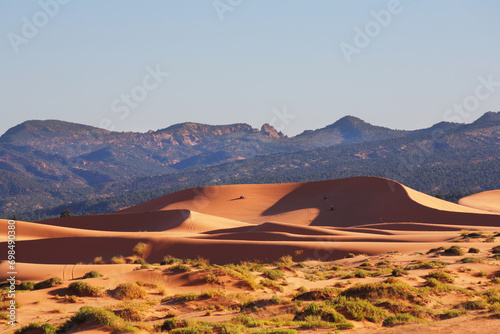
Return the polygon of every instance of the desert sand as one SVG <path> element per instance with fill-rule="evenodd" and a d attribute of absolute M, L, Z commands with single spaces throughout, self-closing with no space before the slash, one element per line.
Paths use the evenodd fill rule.
<path fill-rule="evenodd" d="M 465 263 L 460 260 L 468 255 L 439 257 L 454 277 L 455 287 L 482 293 L 495 284 L 495 276 L 500 276 L 500 263 L 492 252 L 500 226 L 500 191 L 491 191 L 467 197 L 455 204 L 423 194 L 391 180 L 373 177 L 358 177 L 345 179 L 302 183 L 200 187 L 174 193 L 110 214 L 60 218 L 36 222 L 16 221 L 16 240 L 17 280 L 38 282 L 53 277 L 62 278 L 62 284 L 51 288 L 20 292 L 15 299 L 23 305 L 18 309 L 18 328 L 33 321 L 61 325 L 85 305 L 107 308 L 117 313 L 127 305 L 113 297 L 114 289 L 121 283 L 141 282 L 151 302 L 140 321 L 127 319 L 145 332 L 164 322 L 173 312 L 177 318 L 226 323 L 239 314 L 250 313 L 243 307 L 233 307 L 242 303 L 240 294 L 250 294 L 256 300 L 264 300 L 276 294 L 285 302 L 272 305 L 263 301 L 254 308 L 260 309 L 255 317 L 261 319 L 272 319 L 289 312 L 301 286 L 305 290 L 353 286 L 357 283 L 380 283 L 392 276 L 392 270 L 421 262 L 432 261 L 451 246 L 458 245 L 465 251 L 476 247 L 479 253 L 471 254 L 478 262 Z M 422 316 L 426 323 L 403 325 L 409 332 L 445 332 L 448 327 L 455 333 L 470 332 L 481 321 L 485 334 L 500 324 L 495 312 L 489 314 L 486 306 L 463 314 L 460 318 L 444 320 L 436 316 Z M 262 280 L 263 270 L 280 269 L 286 274 L 279 280 L 281 288 L 270 286 L 249 289 L 237 282 L 243 278 L 219 268 L 217 283 L 207 281 L 207 271 L 217 270 L 207 265 L 239 264 L 243 261 L 267 264 L 255 273 L 257 281 Z M 76 302 L 67 302 L 68 286 L 90 271 L 98 271 L 103 277 L 85 279 L 89 284 L 99 286 L 106 292 L 99 296 L 82 297 Z M 380 322 L 355 319 L 349 319 L 353 327 L 345 331 L 360 333 L 378 332 L 387 333 L 399 332 L 403 327 L 385 328 Z M 236 297 L 197 299 L 190 304 L 176 303 L 175 294 L 200 293 L 207 290 L 217 290 Z M 344 278 L 368 261 L 373 266 L 385 260 L 391 263 L 390 271 L 383 270 L 376 276 Z M 425 278 L 433 267 L 412 270 L 398 278 L 415 289 L 426 286 Z M 454 291 L 447 294 L 441 306 L 434 308 L 440 312 L 479 297 Z M 204 259 L 185 263 L 189 270 L 184 272 L 174 268 L 176 262 L 160 265 L 166 255 L 182 259 Z M 74 327 L 81 332 L 111 332 L 110 328 L 97 323 L 88 322 Z M 302 332 L 327 332 L 337 327 L 319 326 L 312 328 L 291 325 L 284 327 Z M 8 264 L 4 260 L 0 264 L 1 280 L 7 280 Z M 2 238 L 6 241 L 8 220 L 0 220 Z M 139 243 L 145 243 L 144 252 L 134 254 L 133 249 Z M 132 264 L 138 259 L 154 265 L 148 265 Z M 2 252 L 7 255 L 7 242 L 2 242 Z M 280 267 L 275 261 L 288 260 Z M 96 258 L 102 259 L 102 264 L 96 264 Z M 435 300 L 429 296 L 429 307 Z M 214 305 L 225 305 L 222 310 Z M 465 265 L 471 269 L 461 271 Z M 332 270 L 332 265 L 342 269 Z"/>

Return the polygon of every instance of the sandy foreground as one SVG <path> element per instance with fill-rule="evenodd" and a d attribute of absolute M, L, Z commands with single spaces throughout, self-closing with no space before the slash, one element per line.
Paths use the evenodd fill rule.
<path fill-rule="evenodd" d="M 398 333 L 402 332 L 457 333 L 497 333 L 500 323 L 500 258 L 496 251 L 500 229 L 500 191 L 492 191 L 467 197 L 455 205 L 423 194 L 390 180 L 371 176 L 336 180 L 285 184 L 213 186 L 190 189 L 171 194 L 110 214 L 62 218 L 37 222 L 16 221 L 16 312 L 18 324 L 14 328 L 4 319 L 3 331 L 10 332 L 32 322 L 48 323 L 56 327 L 66 323 L 66 332 L 106 333 L 131 331 L 133 327 L 145 333 L 153 331 L 235 333 L 313 332 Z M 85 305 L 118 316 L 104 324 L 93 316 L 67 323 Z M 21 292 L 21 282 L 39 282 L 59 276 L 60 285 Z M 121 298 L 119 284 L 130 283 L 140 291 L 139 295 Z M 79 281 L 88 283 L 94 291 L 69 289 L 70 284 Z M 8 279 L 8 262 L 0 262 L 1 281 Z M 0 220 L 2 239 L 7 240 L 8 220 Z M 9 300 L 4 289 L 2 311 L 6 313 Z M 101 273 L 101 277 L 82 279 L 90 271 Z M 8 245 L 5 241 L 1 243 L 1 252 L 7 255 Z"/>

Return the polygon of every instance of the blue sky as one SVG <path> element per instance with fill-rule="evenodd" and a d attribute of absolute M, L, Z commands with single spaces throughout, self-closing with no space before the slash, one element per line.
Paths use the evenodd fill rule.
<path fill-rule="evenodd" d="M 28 119 L 57 119 L 126 131 L 154 130 L 185 121 L 213 124 L 246 123 L 258 128 L 264 123 L 272 123 L 288 135 L 295 135 L 305 130 L 323 127 L 346 115 L 355 115 L 373 124 L 402 129 L 424 128 L 443 120 L 471 122 L 487 111 L 500 111 L 500 19 L 500 1 L 441 1 L 310 1 L 286 0 L 153 1 L 42 0 L 38 1 L 0 1 L 0 97 L 2 113 L 0 133 Z M 345 57 L 345 45 L 358 49 Z M 453 109 L 453 105 L 466 106 L 465 110 Z M 283 113 L 291 115 L 283 120 Z"/>

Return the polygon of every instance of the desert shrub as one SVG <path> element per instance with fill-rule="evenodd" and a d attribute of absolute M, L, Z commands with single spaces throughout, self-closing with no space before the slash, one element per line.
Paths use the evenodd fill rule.
<path fill-rule="evenodd" d="M 175 295 L 174 298 L 177 301 L 192 301 L 197 299 L 199 295 L 193 292 L 192 293 L 180 294 Z"/>
<path fill-rule="evenodd" d="M 440 251 L 446 249 L 443 247 L 436 247 L 438 248 L 433 248 L 428 251 L 427 254 L 428 254 Z"/>
<path fill-rule="evenodd" d="M 494 313 L 498 313 L 496 314 L 500 313 L 500 302 L 497 302 L 493 303 L 488 307 L 489 311 L 493 312 Z"/>
<path fill-rule="evenodd" d="M 180 263 L 176 265 L 170 268 L 170 269 L 179 271 L 183 272 L 187 272 L 191 271 L 191 268 L 184 264 Z"/>
<path fill-rule="evenodd" d="M 427 262 L 422 261 L 409 265 L 404 268 L 406 270 L 424 269 L 428 269 L 441 268 L 445 267 L 448 263 L 440 261 L 431 261 Z"/>
<path fill-rule="evenodd" d="M 452 283 L 455 281 L 453 277 L 447 273 L 443 271 L 436 270 L 434 271 L 429 272 L 426 278 L 433 278 L 437 280 L 442 283 Z"/>
<path fill-rule="evenodd" d="M 467 310 L 463 309 L 458 309 L 456 310 L 448 310 L 442 313 L 440 317 L 442 318 L 440 319 L 449 319 L 457 317 L 467 313 Z"/>
<path fill-rule="evenodd" d="M 275 269 L 273 270 L 265 270 L 263 273 L 263 275 L 269 279 L 274 280 L 276 280 L 284 277 L 284 273 L 280 270 L 279 269 Z"/>
<path fill-rule="evenodd" d="M 464 308 L 467 310 L 473 310 L 486 309 L 486 302 L 485 302 L 482 300 L 469 300 L 464 303 Z"/>
<path fill-rule="evenodd" d="M 97 297 L 102 295 L 102 288 L 92 286 L 86 282 L 80 281 L 75 281 L 77 282 L 72 282 L 68 287 L 69 291 L 73 294 L 81 297 L 86 296 L 93 296 Z"/>
<path fill-rule="evenodd" d="M 331 306 L 336 309 L 340 308 L 344 310 L 352 319 L 360 321 L 367 320 L 371 322 L 378 323 L 382 321 L 386 315 L 385 311 L 375 306 L 366 300 L 362 299 L 354 298 L 348 298 L 341 296 L 327 303 Z"/>
<path fill-rule="evenodd" d="M 342 296 L 351 297 L 359 297 L 373 301 L 381 299 L 400 299 L 412 301 L 414 300 L 416 294 L 413 288 L 406 284 L 397 280 L 397 282 L 392 282 L 390 281 L 382 283 L 375 283 L 359 284 L 349 288 L 340 293 Z"/>
<path fill-rule="evenodd" d="M 75 295 L 65 295 L 64 298 L 63 302 L 66 303 L 77 303 L 79 301 L 79 297 Z"/>
<path fill-rule="evenodd" d="M 468 253 L 480 253 L 480 250 L 477 248 L 471 247 L 470 249 L 469 247 Z"/>
<path fill-rule="evenodd" d="M 211 272 L 213 271 L 210 271 L 206 273 L 203 278 L 206 283 L 211 284 L 220 284 L 218 276 L 213 273 Z"/>
<path fill-rule="evenodd" d="M 94 278 L 103 277 L 103 275 L 95 271 L 89 271 L 91 272 L 87 272 L 83 277 L 83 279 Z"/>
<path fill-rule="evenodd" d="M 355 256 L 355 254 L 353 253 L 349 253 L 344 257 L 347 258 L 354 258 Z"/>
<path fill-rule="evenodd" d="M 392 271 L 392 276 L 397 277 L 404 276 L 402 275 L 407 275 L 408 273 L 409 272 L 401 268 L 394 268 Z"/>
<path fill-rule="evenodd" d="M 279 285 L 275 282 L 271 280 L 267 279 L 265 279 L 261 281 L 262 286 L 269 288 L 275 291 L 279 291 L 281 292 L 283 291 L 283 287 Z"/>
<path fill-rule="evenodd" d="M 46 334 L 55 334 L 58 330 L 50 324 L 49 323 L 45 323 L 43 324 L 39 322 L 32 322 L 15 331 L 14 334 L 18 334 L 29 333 L 36 331 L 38 334 L 41 330 L 41 333 Z"/>
<path fill-rule="evenodd" d="M 465 254 L 463 250 L 461 250 L 461 249 L 458 245 L 454 245 L 447 249 L 445 249 L 443 253 L 446 255 L 453 256 L 462 256 Z"/>
<path fill-rule="evenodd" d="M 147 292 L 136 283 L 125 283 L 117 286 L 115 290 L 114 297 L 114 298 L 122 300 L 125 299 L 133 299 L 144 298 L 147 294 Z"/>
<path fill-rule="evenodd" d="M 300 290 L 303 291 L 292 300 L 300 300 L 304 301 L 315 300 L 329 300 L 334 298 L 339 295 L 339 294 L 341 290 L 340 290 L 336 288 L 326 288 L 316 289 L 309 291 L 308 292 L 305 288 Z"/>
<path fill-rule="evenodd" d="M 459 260 L 463 263 L 472 263 L 479 262 L 482 260 L 472 257 L 466 257 Z"/>
<path fill-rule="evenodd" d="M 491 283 L 496 284 L 500 284 L 500 277 L 496 277 L 498 276 L 494 277 L 491 279 Z"/>
<path fill-rule="evenodd" d="M 25 282 L 21 282 L 19 286 L 19 290 L 33 290 L 35 285 L 35 282 L 27 281 L 23 281 Z"/>
<path fill-rule="evenodd" d="M 486 236 L 481 233 L 477 232 L 472 232 L 470 233 L 466 234 L 465 233 L 464 238 L 482 238 Z"/>
<path fill-rule="evenodd" d="M 488 243 L 492 243 L 495 242 L 495 236 L 491 235 L 493 236 L 488 236 L 490 237 L 486 238 L 484 242 Z"/>
<path fill-rule="evenodd" d="M 368 262 L 363 262 L 363 263 L 358 266 L 361 267 L 372 267 L 373 265 L 372 263 Z"/>
<path fill-rule="evenodd" d="M 117 256 L 112 257 L 111 262 L 113 264 L 125 264 L 126 262 L 125 258 L 121 255 Z"/>
<path fill-rule="evenodd" d="M 359 270 L 355 270 L 353 274 L 354 274 L 354 277 L 360 278 L 364 278 L 368 276 L 368 275 L 367 271 L 358 269 Z"/>
<path fill-rule="evenodd" d="M 405 313 L 395 315 L 391 315 L 384 319 L 383 324 L 384 327 L 389 327 L 410 323 L 420 322 L 421 320 L 409 314 Z"/>
<path fill-rule="evenodd" d="M 500 253 L 500 246 L 497 246 L 493 247 L 491 251 L 496 254 Z"/>
<path fill-rule="evenodd" d="M 143 256 L 146 250 L 148 245 L 146 243 L 140 242 L 134 246 L 132 250 L 134 255 L 141 257 Z"/>
<path fill-rule="evenodd" d="M 65 330 L 70 328 L 77 324 L 94 321 L 115 332 L 123 333 L 128 332 L 137 331 L 137 328 L 131 326 L 127 326 L 124 320 L 116 315 L 112 312 L 101 308 L 96 308 L 88 306 L 84 306 L 73 316 L 71 317 L 69 321 L 62 325 L 60 329 L 61 332 L 65 332 Z"/>
<path fill-rule="evenodd" d="M 96 257 L 95 257 L 93 261 L 94 264 L 103 264 L 104 262 L 102 257 L 100 256 Z"/>
<path fill-rule="evenodd" d="M 61 285 L 62 283 L 62 279 L 58 277 L 52 277 L 52 278 L 36 283 L 33 288 L 35 290 L 48 288 L 53 287 L 57 285 Z"/>
<path fill-rule="evenodd" d="M 483 271 L 479 271 L 477 274 L 478 277 L 485 277 L 489 274 L 487 272 Z"/>
<path fill-rule="evenodd" d="M 139 264 L 143 265 L 147 264 L 146 261 L 145 262 L 142 258 L 138 258 L 134 260 L 133 264 Z"/>
<path fill-rule="evenodd" d="M 188 324 L 186 321 L 187 320 L 181 320 L 174 317 L 175 318 L 171 318 L 164 321 L 161 327 L 161 330 L 164 331 L 170 331 L 179 328 L 183 328 L 189 325 Z"/>
<path fill-rule="evenodd" d="M 178 262 L 179 262 L 183 261 L 177 258 L 172 257 L 172 256 L 169 255 L 164 257 L 160 264 L 162 265 L 166 265 L 171 264 Z"/>

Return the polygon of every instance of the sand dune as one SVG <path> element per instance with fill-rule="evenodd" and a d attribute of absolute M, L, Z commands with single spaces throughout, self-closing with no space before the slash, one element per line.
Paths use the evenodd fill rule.
<path fill-rule="evenodd" d="M 205 257 L 216 263 L 238 262 L 247 259 L 274 260 L 285 254 L 299 252 L 301 258 L 315 258 L 319 252 L 326 252 L 331 259 L 341 258 L 350 252 L 373 254 L 396 249 L 419 251 L 427 249 L 430 243 L 444 242 L 457 236 L 461 229 L 493 231 L 500 227 L 500 214 L 486 211 L 484 206 L 473 208 L 444 201 L 423 194 L 388 179 L 373 177 L 358 177 L 345 179 L 302 183 L 255 185 L 232 185 L 194 188 L 163 196 L 112 214 L 94 215 L 53 219 L 34 223 L 17 222 L 17 251 L 20 261 L 28 264 L 73 265 L 78 262 L 91 263 L 98 256 L 109 262 L 114 255 L 133 256 L 132 249 L 139 241 L 149 245 L 144 256 L 149 263 L 159 262 L 167 253 L 178 257 Z M 499 192 L 488 192 L 464 199 L 465 203 L 493 202 Z M 7 221 L 0 219 L 0 224 L 5 236 Z M 40 277 L 46 275 L 41 270 Z M 5 241 L 1 246 L 6 249 Z"/>
<path fill-rule="evenodd" d="M 465 197 L 459 200 L 460 205 L 485 211 L 493 213 L 500 213 L 500 190 L 490 190 L 492 191 L 487 191 Z"/>

